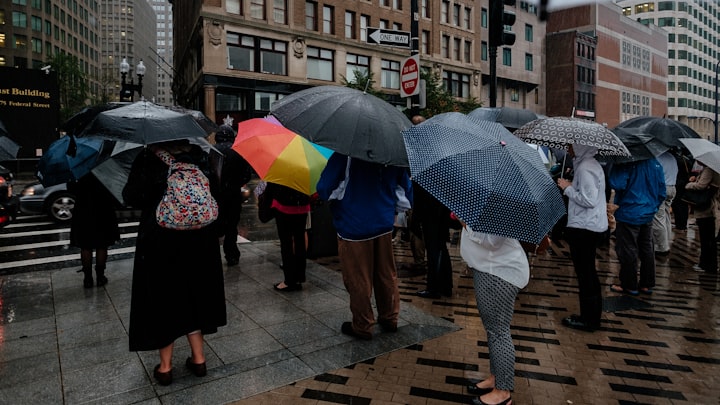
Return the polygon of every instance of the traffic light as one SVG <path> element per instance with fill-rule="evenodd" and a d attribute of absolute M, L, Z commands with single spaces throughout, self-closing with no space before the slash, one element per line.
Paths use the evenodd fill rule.
<path fill-rule="evenodd" d="M 504 9 L 504 5 L 514 5 L 516 0 L 490 0 L 489 11 L 489 43 L 490 47 L 499 47 L 505 45 L 514 45 L 516 37 L 514 33 L 510 31 L 505 31 L 505 26 L 511 26 L 515 23 L 516 17 L 515 13 Z"/>

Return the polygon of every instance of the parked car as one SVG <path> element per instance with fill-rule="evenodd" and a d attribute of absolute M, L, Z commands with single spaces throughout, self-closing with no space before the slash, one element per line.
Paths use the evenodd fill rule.
<path fill-rule="evenodd" d="M 13 194 L 13 189 L 14 177 L 11 171 L 0 165 L 0 227 L 7 225 L 11 220 L 15 218 L 18 211 L 19 204 L 18 197 Z"/>
<path fill-rule="evenodd" d="M 20 213 L 32 215 L 40 215 L 45 214 L 49 216 L 54 220 L 58 222 L 64 222 L 72 220 L 72 213 L 75 203 L 75 197 L 72 193 L 68 191 L 66 183 L 46 187 L 39 183 L 33 183 L 25 187 L 20 194 L 19 199 Z"/>

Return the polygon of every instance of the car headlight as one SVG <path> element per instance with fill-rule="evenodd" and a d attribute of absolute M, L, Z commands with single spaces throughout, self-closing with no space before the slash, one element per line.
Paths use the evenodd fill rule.
<path fill-rule="evenodd" d="M 33 185 L 25 187 L 21 193 L 22 196 L 31 196 L 38 195 L 42 193 L 43 189 L 42 185 Z"/>

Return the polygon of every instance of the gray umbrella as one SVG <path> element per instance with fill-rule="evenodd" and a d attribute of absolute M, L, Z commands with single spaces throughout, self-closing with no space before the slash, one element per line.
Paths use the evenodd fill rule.
<path fill-rule="evenodd" d="M 413 125 L 405 115 L 392 105 L 379 98 L 361 91 L 341 86 L 320 86 L 301 91 L 285 97 L 273 104 L 271 112 L 285 127 L 316 143 L 339 153 L 363 160 L 388 165 L 407 166 L 408 162 L 401 131 Z"/>
<path fill-rule="evenodd" d="M 509 130 L 513 131 L 519 128 L 525 124 L 539 118 L 535 113 L 529 110 L 509 107 L 499 107 L 495 108 L 487 107 L 480 107 L 466 114 L 474 119 L 485 120 L 499 123 Z"/>
<path fill-rule="evenodd" d="M 499 235 L 537 244 L 565 213 L 565 207 L 558 187 L 552 179 L 537 153 L 499 124 L 487 121 L 477 121 L 459 113 L 445 113 L 436 116 L 403 132 L 413 179 L 452 211 L 474 231 Z"/>
<path fill-rule="evenodd" d="M 679 138 L 679 142 L 685 146 L 690 152 L 694 159 L 720 174 L 720 146 L 717 145 L 703 138 Z"/>
<path fill-rule="evenodd" d="M 174 140 L 205 137 L 207 134 L 191 115 L 177 112 L 147 101 L 139 101 L 128 105 L 100 112 L 78 136 L 82 137 L 91 136 L 100 137 L 104 139 L 121 141 L 147 145 L 149 144 Z"/>
<path fill-rule="evenodd" d="M 618 137 L 606 127 L 595 122 L 577 118 L 563 117 L 551 117 L 532 121 L 515 130 L 514 134 L 529 143 L 547 146 L 552 148 L 567 149 L 567 145 L 574 144 L 595 147 L 599 150 L 600 156 L 630 156 L 630 152 Z"/>

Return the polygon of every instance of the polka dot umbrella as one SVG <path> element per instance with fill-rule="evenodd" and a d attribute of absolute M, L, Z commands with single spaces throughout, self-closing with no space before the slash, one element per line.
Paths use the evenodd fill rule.
<path fill-rule="evenodd" d="M 573 144 L 596 147 L 600 156 L 630 156 L 630 152 L 620 139 L 610 130 L 602 125 L 592 121 L 577 118 L 565 117 L 551 117 L 534 120 L 517 129 L 513 134 L 528 143 L 547 146 L 552 148 L 567 149 L 568 145 Z"/>
<path fill-rule="evenodd" d="M 476 120 L 460 113 L 444 113 L 436 116 L 403 132 L 412 178 L 416 182 L 451 210 L 474 231 L 499 235 L 531 243 L 538 244 L 565 212 L 565 207 L 559 189 L 551 178 L 538 153 L 498 123 Z"/>

